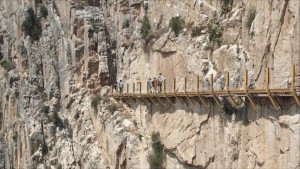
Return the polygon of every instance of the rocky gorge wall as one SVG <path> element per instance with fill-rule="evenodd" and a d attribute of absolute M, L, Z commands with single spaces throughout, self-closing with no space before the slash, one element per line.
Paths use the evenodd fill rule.
<path fill-rule="evenodd" d="M 151 132 L 159 132 L 164 149 L 163 166 L 168 169 L 225 168 L 300 168 L 300 110 L 292 98 L 277 99 L 283 109 L 276 111 L 267 99 L 258 99 L 258 109 L 254 110 L 249 103 L 241 102 L 237 110 L 222 109 L 212 103 L 209 107 L 176 104 L 163 106 L 159 104 L 148 105 L 133 103 L 127 105 L 108 97 L 112 83 L 121 79 L 128 83 L 144 82 L 150 77 L 155 77 L 160 72 L 166 77 L 168 88 L 173 88 L 170 79 L 178 78 L 178 90 L 182 90 L 184 76 L 188 78 L 191 84 L 198 74 L 201 78 L 201 87 L 207 88 L 206 79 L 213 73 L 216 88 L 222 88 L 225 70 L 230 72 L 230 88 L 242 88 L 244 69 L 249 71 L 250 84 L 255 81 L 258 88 L 264 83 L 266 66 L 270 68 L 272 87 L 285 87 L 290 79 L 290 64 L 296 65 L 296 87 L 300 86 L 299 2 L 295 0 L 246 1 L 242 0 L 215 0 L 157 1 L 121 0 L 117 1 L 77 0 L 39 0 L 35 1 L 23 0 L 1 0 L 0 5 L 0 76 L 0 168 L 88 168 L 103 169 L 112 168 L 121 169 L 130 168 L 145 169 L 150 168 L 148 158 L 152 151 L 151 144 Z M 41 22 L 42 32 L 39 40 L 34 41 L 21 30 L 30 5 Z M 186 23 L 178 36 L 169 28 L 169 20 L 175 16 L 181 16 Z M 210 40 L 211 29 L 208 24 L 218 20 L 217 28 L 223 30 L 219 44 Z M 145 15 L 149 18 L 151 29 L 150 34 L 143 38 L 140 33 Z M 47 17 L 41 17 L 41 5 L 47 7 L 48 13 Z M 254 12 L 254 19 L 249 23 L 249 19 Z M 194 90 L 193 86 L 188 86 L 188 90 Z M 144 84 L 142 91 L 147 91 Z"/>

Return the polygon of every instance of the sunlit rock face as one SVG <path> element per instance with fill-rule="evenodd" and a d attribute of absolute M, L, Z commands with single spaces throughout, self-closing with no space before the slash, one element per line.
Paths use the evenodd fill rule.
<path fill-rule="evenodd" d="M 260 88 L 264 87 L 266 67 L 270 69 L 270 88 L 288 88 L 291 81 L 291 64 L 295 65 L 295 87 L 300 88 L 300 49 L 299 4 L 298 0 L 271 0 L 267 1 L 255 0 L 250 1 L 242 0 L 207 1 L 201 0 L 167 0 L 163 1 L 141 0 L 100 1 L 96 0 L 35 0 L 1 0 L 0 6 L 0 168 L 45 168 L 146 169 L 150 168 L 150 157 L 153 152 L 151 136 L 153 132 L 159 132 L 164 151 L 162 166 L 167 169 L 226 168 L 280 168 L 297 169 L 300 165 L 300 110 L 293 97 L 275 97 L 281 108 L 278 112 L 267 98 L 256 98 L 257 109 L 253 108 L 247 99 L 233 98 L 237 105 L 236 109 L 230 106 L 230 101 L 220 99 L 225 106 L 221 108 L 212 100 L 208 99 L 209 108 L 195 101 L 195 105 L 187 99 L 179 101 L 174 99 L 171 105 L 166 99 L 163 106 L 158 100 L 137 100 L 117 101 L 108 96 L 115 81 L 122 80 L 130 85 L 130 93 L 134 83 L 136 92 L 141 91 L 137 84 L 142 83 L 141 90 L 147 92 L 146 79 L 156 77 L 161 73 L 166 78 L 166 90 L 173 93 L 173 79 L 176 78 L 175 90 L 179 92 L 184 90 L 184 78 L 187 77 L 187 91 L 195 91 L 197 76 L 200 76 L 200 90 L 209 90 L 209 77 L 213 74 L 214 90 L 224 89 L 225 79 L 225 72 L 230 72 L 229 89 L 243 89 L 244 73 L 248 69 L 250 88 Z M 33 10 L 32 32 L 39 33 L 38 40 L 25 34 L 24 24 L 29 16 L 27 11 L 31 6 Z M 184 22 L 177 35 L 169 26 L 170 20 L 178 15 Z M 146 36 L 142 30 L 147 16 L 151 28 Z M 47 9 L 48 14 L 44 16 L 43 7 Z"/>

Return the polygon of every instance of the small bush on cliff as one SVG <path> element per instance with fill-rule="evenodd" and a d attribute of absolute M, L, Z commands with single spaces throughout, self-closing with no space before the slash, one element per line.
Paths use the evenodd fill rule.
<path fill-rule="evenodd" d="M 15 65 L 16 66 L 14 61 L 10 60 L 2 60 L 4 61 L 0 62 L 0 65 L 5 69 L 8 71 L 15 69 Z"/>
<path fill-rule="evenodd" d="M 130 20 L 129 19 L 125 19 L 122 24 L 122 28 L 124 29 L 125 28 L 129 28 L 130 26 Z"/>
<path fill-rule="evenodd" d="M 42 15 L 42 17 L 46 18 L 48 15 L 48 10 L 46 6 L 42 5 L 40 8 L 40 11 Z"/>
<path fill-rule="evenodd" d="M 217 18 L 213 18 L 209 23 L 208 25 L 209 37 L 209 41 L 213 43 L 217 43 L 219 46 L 221 43 L 221 39 L 223 31 L 223 27 L 221 26 L 220 22 Z"/>
<path fill-rule="evenodd" d="M 171 31 L 175 31 L 174 32 L 177 37 L 179 33 L 183 28 L 184 24 L 184 20 L 180 17 L 182 16 L 175 16 L 177 17 L 172 17 L 169 22 L 169 27 L 173 30 Z"/>
<path fill-rule="evenodd" d="M 50 107 L 45 105 L 43 105 L 41 109 L 41 112 L 48 114 L 50 109 Z"/>
<path fill-rule="evenodd" d="M 254 10 L 250 10 L 249 14 L 247 18 L 246 25 L 246 27 L 250 29 L 253 22 L 256 16 L 256 11 Z"/>
<path fill-rule="evenodd" d="M 233 0 L 221 0 L 223 1 L 222 4 L 221 10 L 221 14 L 225 14 L 231 11 L 232 10 Z"/>
<path fill-rule="evenodd" d="M 152 146 L 153 152 L 149 157 L 150 169 L 162 169 L 163 167 L 163 146 L 161 142 L 159 133 L 152 133 L 151 139 L 152 141 Z"/>
<path fill-rule="evenodd" d="M 62 165 L 60 163 L 57 168 L 58 169 L 62 169 Z"/>
<path fill-rule="evenodd" d="M 32 40 L 39 40 L 40 37 L 42 33 L 42 27 L 40 22 L 36 17 L 32 8 L 30 8 L 27 10 L 27 14 L 25 19 L 23 23 L 22 24 L 22 28 L 26 36 L 30 36 Z"/>
<path fill-rule="evenodd" d="M 62 119 L 59 117 L 58 113 L 59 111 L 58 110 L 54 110 L 53 113 L 51 120 L 53 123 L 54 121 L 54 125 L 60 128 L 60 129 L 64 127 Z"/>
<path fill-rule="evenodd" d="M 142 36 L 142 38 L 146 38 L 151 31 L 151 25 L 148 17 L 145 15 L 142 22 L 142 26 L 140 32 Z"/>
<path fill-rule="evenodd" d="M 111 102 L 109 106 L 108 105 L 108 110 L 109 110 L 111 114 L 112 112 L 112 114 L 120 108 L 121 108 L 121 105 L 116 103 Z"/>
<path fill-rule="evenodd" d="M 103 100 L 103 97 L 99 94 L 97 95 L 92 98 L 91 105 L 93 108 L 97 108 L 98 104 Z"/>
<path fill-rule="evenodd" d="M 43 156 L 47 155 L 48 151 L 48 147 L 46 142 L 44 141 L 41 146 L 42 146 L 42 154 Z"/>
<path fill-rule="evenodd" d="M 194 26 L 196 27 L 193 27 L 191 35 L 193 37 L 200 36 L 201 34 L 202 28 L 198 26 Z"/>

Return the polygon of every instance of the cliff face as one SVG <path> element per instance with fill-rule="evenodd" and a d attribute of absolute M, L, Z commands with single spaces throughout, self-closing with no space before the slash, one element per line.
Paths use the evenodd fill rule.
<path fill-rule="evenodd" d="M 40 0 L 36 1 L 22 0 L 1 0 L 0 5 L 0 96 L 0 168 L 95 168 L 99 169 L 116 168 L 120 169 L 129 168 L 145 169 L 150 168 L 148 159 L 152 151 L 151 132 L 159 132 L 164 149 L 163 166 L 170 169 L 219 168 L 300 168 L 300 109 L 292 98 L 276 98 L 282 109 L 277 112 L 268 99 L 257 99 L 258 109 L 254 110 L 249 103 L 240 100 L 238 109 L 220 108 L 212 102 L 209 108 L 199 105 L 183 105 L 179 102 L 173 105 L 163 106 L 159 104 L 148 105 L 137 103 L 124 104 L 106 96 L 110 93 L 110 85 L 117 80 L 122 79 L 127 83 L 143 82 L 142 90 L 146 91 L 146 80 L 161 73 L 166 77 L 167 89 L 172 89 L 172 78 L 178 78 L 177 91 L 183 90 L 183 78 L 187 77 L 190 84 L 195 84 L 196 74 L 201 76 L 201 86 L 204 90 L 209 87 L 206 82 L 210 74 L 214 74 L 216 89 L 222 89 L 225 71 L 230 72 L 230 88 L 242 88 L 244 70 L 249 70 L 250 85 L 255 81 L 257 88 L 264 84 L 266 66 L 270 68 L 271 87 L 287 87 L 290 77 L 290 64 L 296 64 L 296 86 L 300 87 L 299 1 L 295 0 L 271 0 L 267 1 L 225 0 L 148 1 L 128 0 L 112 1 L 80 0 Z M 29 7 L 33 7 L 35 19 L 40 21 L 42 30 L 39 40 L 32 40 L 22 29 Z M 170 18 L 180 16 L 184 21 L 184 26 L 177 36 L 169 27 Z M 145 21 L 144 16 L 148 17 L 151 27 L 149 35 L 141 36 L 141 29 Z M 41 6 L 47 7 L 48 15 L 44 17 Z M 189 85 L 187 90 L 195 90 L 195 86 Z"/>

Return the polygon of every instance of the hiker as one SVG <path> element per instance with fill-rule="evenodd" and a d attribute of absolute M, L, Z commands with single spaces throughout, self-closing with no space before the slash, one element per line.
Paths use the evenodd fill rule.
<path fill-rule="evenodd" d="M 152 86 L 154 90 L 155 94 L 157 90 L 157 81 L 155 77 L 154 77 L 152 82 Z"/>
<path fill-rule="evenodd" d="M 118 86 L 118 82 L 116 81 L 115 80 L 113 87 L 117 93 L 118 89 L 117 91 Z"/>
<path fill-rule="evenodd" d="M 124 85 L 121 79 L 118 84 L 119 89 L 119 93 L 122 94 L 123 92 Z"/>
<path fill-rule="evenodd" d="M 148 92 L 151 93 L 152 93 L 152 89 L 153 85 L 152 87 L 152 82 L 151 78 L 149 78 L 148 83 Z"/>
<path fill-rule="evenodd" d="M 161 73 L 160 73 L 157 80 L 158 88 L 158 92 L 161 93 L 162 91 L 162 86 L 164 79 L 164 78 Z"/>

